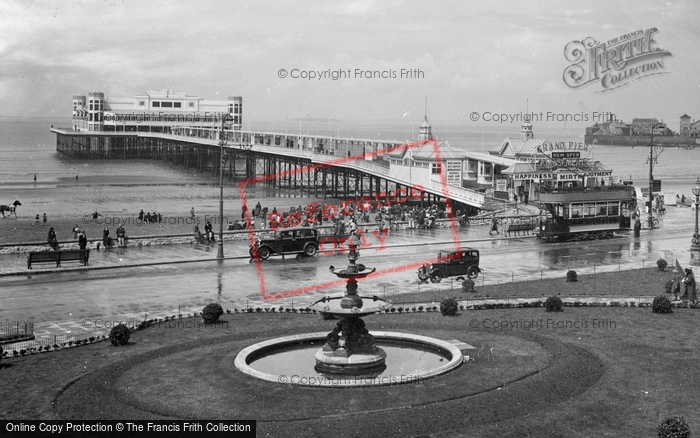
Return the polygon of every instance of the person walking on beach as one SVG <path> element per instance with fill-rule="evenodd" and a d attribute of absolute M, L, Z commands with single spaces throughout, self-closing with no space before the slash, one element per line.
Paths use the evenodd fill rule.
<path fill-rule="evenodd" d="M 194 207 L 192 207 L 190 212 L 191 216 L 191 219 L 195 220 L 195 211 Z"/>
<path fill-rule="evenodd" d="M 143 222 L 144 218 L 144 213 L 143 209 L 141 209 L 138 216 L 139 221 Z"/>
<path fill-rule="evenodd" d="M 48 233 L 47 241 L 53 250 L 58 250 L 59 248 L 57 240 L 56 234 L 53 227 L 51 227 Z"/>
<path fill-rule="evenodd" d="M 32 226 L 33 226 L 40 223 L 40 216 L 41 215 L 37 214 L 32 224 Z"/>
<path fill-rule="evenodd" d="M 125 247 L 125 230 L 122 224 L 120 224 L 116 231 L 117 236 L 118 240 L 118 247 L 123 248 Z"/>
<path fill-rule="evenodd" d="M 81 230 L 78 236 L 79 249 L 83 249 L 83 250 L 87 248 L 87 240 L 86 236 L 85 231 Z"/>
<path fill-rule="evenodd" d="M 691 266 L 687 266 L 685 270 L 685 276 L 682 282 L 684 284 L 685 290 L 683 295 L 683 299 L 688 301 L 690 305 L 695 305 L 697 302 L 697 291 L 695 283 L 693 271 Z"/>
<path fill-rule="evenodd" d="M 496 218 L 495 215 L 492 219 L 489 234 L 490 236 L 494 232 L 497 234 L 499 234 L 498 227 L 498 223 Z"/>
<path fill-rule="evenodd" d="M 47 221 L 47 217 L 46 213 L 43 213 L 43 224 L 46 225 Z"/>

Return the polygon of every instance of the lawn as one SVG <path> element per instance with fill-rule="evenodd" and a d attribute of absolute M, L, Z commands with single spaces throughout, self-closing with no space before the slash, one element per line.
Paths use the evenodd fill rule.
<path fill-rule="evenodd" d="M 696 325 L 700 310 L 681 308 L 670 314 L 654 314 L 649 307 L 565 307 L 563 312 L 547 313 L 541 308 L 466 310 L 451 318 L 436 312 L 373 315 L 365 319 L 369 329 L 416 333 L 443 339 L 459 339 L 480 349 L 478 357 L 453 372 L 417 383 L 378 388 L 328 389 L 289 386 L 260 381 L 236 371 L 232 360 L 242 348 L 265 339 L 297 333 L 328 331 L 335 325 L 317 315 L 293 313 L 223 314 L 226 325 L 213 327 L 173 328 L 155 326 L 134 332 L 129 345 L 115 348 L 104 342 L 59 351 L 3 360 L 0 372 L 7 390 L 0 400 L 0 410 L 4 419 L 157 419 L 180 418 L 221 419 L 258 419 L 258 436 L 400 436 L 425 435 L 491 437 L 541 436 L 609 436 L 624 437 L 655 436 L 656 427 L 663 418 L 677 413 L 685 417 L 696 434 L 700 426 L 700 379 L 695 369 L 700 357 Z M 520 283 L 520 290 L 538 298 L 541 291 L 559 287 L 563 297 L 569 284 L 554 281 Z M 601 278 L 612 285 L 638 281 L 640 272 L 628 271 Z M 582 277 L 579 286 L 587 284 Z"/>

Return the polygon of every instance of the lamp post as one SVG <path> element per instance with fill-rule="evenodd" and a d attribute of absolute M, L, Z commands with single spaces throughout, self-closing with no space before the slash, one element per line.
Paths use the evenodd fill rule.
<path fill-rule="evenodd" d="M 698 227 L 698 215 L 700 204 L 700 178 L 697 178 L 695 185 L 692 189 L 692 192 L 695 198 L 694 200 L 695 214 L 695 230 L 691 241 L 690 256 L 691 254 L 690 263 L 692 265 L 700 265 L 700 235 Z"/>
<path fill-rule="evenodd" d="M 224 152 L 224 146 L 226 145 L 225 136 L 225 123 L 229 118 L 229 113 L 222 114 L 222 118 L 220 136 L 219 142 L 220 148 L 220 184 L 219 214 L 219 236 L 217 252 L 217 260 L 224 260 L 223 237 L 223 217 L 224 219 L 223 210 L 223 187 L 224 161 L 225 157 Z"/>
<path fill-rule="evenodd" d="M 649 213 L 648 221 L 648 225 L 650 229 L 654 229 L 653 222 L 653 165 L 655 160 L 654 153 L 654 131 L 657 126 L 665 126 L 664 122 L 659 122 L 652 124 L 651 129 L 650 151 L 649 162 L 649 196 L 648 215 Z"/>

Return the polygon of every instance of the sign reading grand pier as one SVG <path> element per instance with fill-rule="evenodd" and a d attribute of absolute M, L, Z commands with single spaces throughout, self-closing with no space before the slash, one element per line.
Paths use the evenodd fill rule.
<path fill-rule="evenodd" d="M 673 55 L 668 51 L 658 47 L 654 38 L 657 28 L 649 28 L 628 33 L 602 43 L 591 37 L 587 37 L 581 41 L 573 41 L 566 45 L 564 52 L 567 60 L 573 63 L 564 70 L 563 79 L 566 85 L 572 88 L 579 88 L 590 84 L 599 82 L 602 89 L 596 92 L 604 92 L 613 90 L 627 85 L 633 81 L 646 77 L 663 74 L 670 74 L 666 69 L 664 57 Z"/>

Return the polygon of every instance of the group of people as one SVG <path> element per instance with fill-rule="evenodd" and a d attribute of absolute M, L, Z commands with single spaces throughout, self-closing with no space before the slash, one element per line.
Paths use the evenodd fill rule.
<path fill-rule="evenodd" d="M 32 226 L 34 226 L 40 223 L 42 219 L 39 214 L 37 214 L 34 219 Z M 46 213 L 43 213 L 43 225 L 46 225 L 47 221 L 47 217 Z"/>
<path fill-rule="evenodd" d="M 208 243 L 215 242 L 215 237 L 212 226 L 211 221 L 206 221 L 204 229 L 204 234 L 203 235 L 199 227 L 199 222 L 195 223 L 193 231 L 194 236 L 197 243 Z"/>
<path fill-rule="evenodd" d="M 673 287 L 674 301 L 687 301 L 690 305 L 695 305 L 698 303 L 696 283 L 695 284 L 694 274 L 691 266 L 687 266 L 682 274 L 677 267 L 673 272 L 676 276 Z M 682 292 L 681 289 L 681 284 L 682 286 Z"/>
<path fill-rule="evenodd" d="M 144 223 L 158 223 L 162 222 L 162 216 L 160 213 L 152 212 L 154 213 L 149 212 L 145 213 L 144 212 L 142 208 L 140 212 L 139 211 L 138 219 Z"/>
<path fill-rule="evenodd" d="M 258 202 L 251 212 L 253 227 L 255 227 L 256 219 L 262 219 L 262 228 L 282 228 L 295 225 L 321 226 L 325 222 L 347 222 L 352 218 L 355 222 L 370 223 L 375 222 L 380 229 L 392 228 L 392 224 L 401 221 L 407 222 L 407 229 L 419 229 L 434 228 L 437 224 L 437 220 L 448 216 L 446 211 L 437 205 L 433 205 L 424 208 L 402 204 L 377 207 L 373 205 L 358 209 L 353 203 L 348 203 L 341 206 L 331 205 L 321 205 L 313 203 L 304 208 L 301 205 L 297 207 L 291 206 L 289 212 L 279 212 L 275 206 L 271 211 Z M 246 229 L 244 208 L 241 214 L 241 228 L 231 228 L 234 229 Z M 457 217 L 463 213 L 458 210 Z"/>

